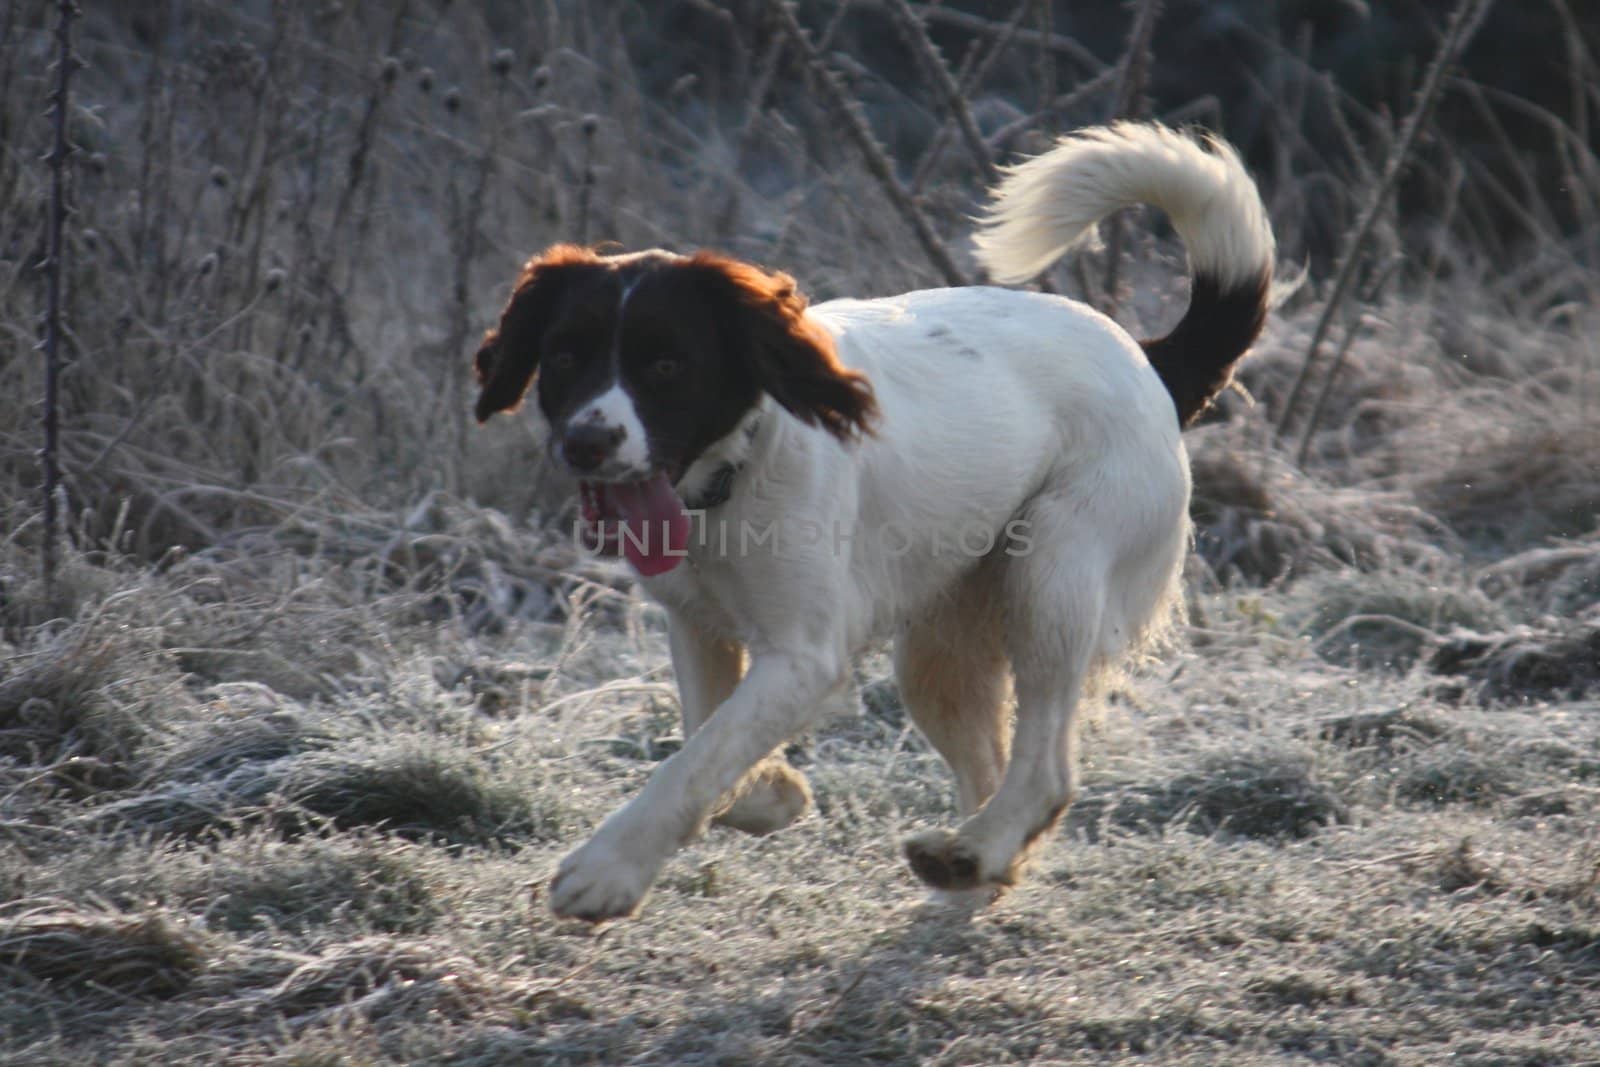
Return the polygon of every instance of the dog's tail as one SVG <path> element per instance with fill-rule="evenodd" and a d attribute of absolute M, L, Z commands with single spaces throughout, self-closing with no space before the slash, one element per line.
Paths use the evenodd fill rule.
<path fill-rule="evenodd" d="M 1163 209 L 1186 245 L 1192 278 L 1189 307 L 1179 323 L 1166 337 L 1142 342 L 1150 361 L 1173 398 L 1181 425 L 1188 425 L 1228 383 L 1234 365 L 1259 335 L 1268 309 L 1274 262 L 1274 239 L 1258 190 L 1233 149 L 1213 136 L 1199 140 L 1160 125 L 1120 123 L 1067 135 L 1050 151 L 1010 168 L 994 192 L 976 239 L 978 255 L 992 277 L 1001 283 L 1019 283 L 1035 276 L 1092 233 L 1097 222 L 1119 209 L 1142 203 Z"/>

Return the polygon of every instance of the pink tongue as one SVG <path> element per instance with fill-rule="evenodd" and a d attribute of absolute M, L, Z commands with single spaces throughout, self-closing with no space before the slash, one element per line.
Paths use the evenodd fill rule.
<path fill-rule="evenodd" d="M 683 557 L 690 536 L 691 520 L 665 474 L 659 473 L 645 481 L 608 484 L 603 489 L 623 523 L 621 540 L 624 553 L 637 571 L 647 577 L 662 574 L 676 567 Z"/>

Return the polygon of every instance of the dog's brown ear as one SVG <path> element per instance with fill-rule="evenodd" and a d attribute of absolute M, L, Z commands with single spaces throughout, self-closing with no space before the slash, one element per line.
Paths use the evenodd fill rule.
<path fill-rule="evenodd" d="M 473 413 L 480 424 L 497 412 L 518 408 L 537 368 L 541 339 L 559 301 L 572 282 L 589 272 L 605 269 L 599 256 L 589 249 L 574 245 L 557 245 L 528 261 L 523 268 L 497 326 L 487 332 L 472 361 L 480 391 Z"/>
<path fill-rule="evenodd" d="M 804 423 L 821 426 L 842 441 L 871 431 L 878 413 L 874 390 L 865 375 L 840 365 L 833 340 L 824 329 L 806 316 L 807 299 L 798 291 L 794 278 L 779 272 L 768 272 L 745 262 L 702 251 L 692 257 L 688 267 L 702 273 L 733 307 L 726 339 L 745 355 L 756 385 Z"/>

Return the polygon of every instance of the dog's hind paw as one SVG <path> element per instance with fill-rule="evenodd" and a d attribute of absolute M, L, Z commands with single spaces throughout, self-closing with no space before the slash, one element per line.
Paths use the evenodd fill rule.
<path fill-rule="evenodd" d="M 805 776 L 780 760 L 770 760 L 758 767 L 744 792 L 725 810 L 716 816 L 716 823 L 760 837 L 783 829 L 801 817 L 813 805 L 812 794 Z"/>
<path fill-rule="evenodd" d="M 983 877 L 981 856 L 974 847 L 949 830 L 929 830 L 910 837 L 904 842 L 904 851 L 913 870 L 922 881 L 936 889 L 956 891 L 975 890 L 985 885 L 990 880 Z"/>

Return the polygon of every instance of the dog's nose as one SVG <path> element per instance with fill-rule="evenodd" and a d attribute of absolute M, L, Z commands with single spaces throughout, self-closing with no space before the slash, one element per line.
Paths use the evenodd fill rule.
<path fill-rule="evenodd" d="M 623 439 L 625 432 L 622 428 L 586 422 L 571 426 L 566 431 L 562 440 L 562 451 L 567 464 L 577 472 L 592 472 L 613 454 L 618 443 Z"/>

